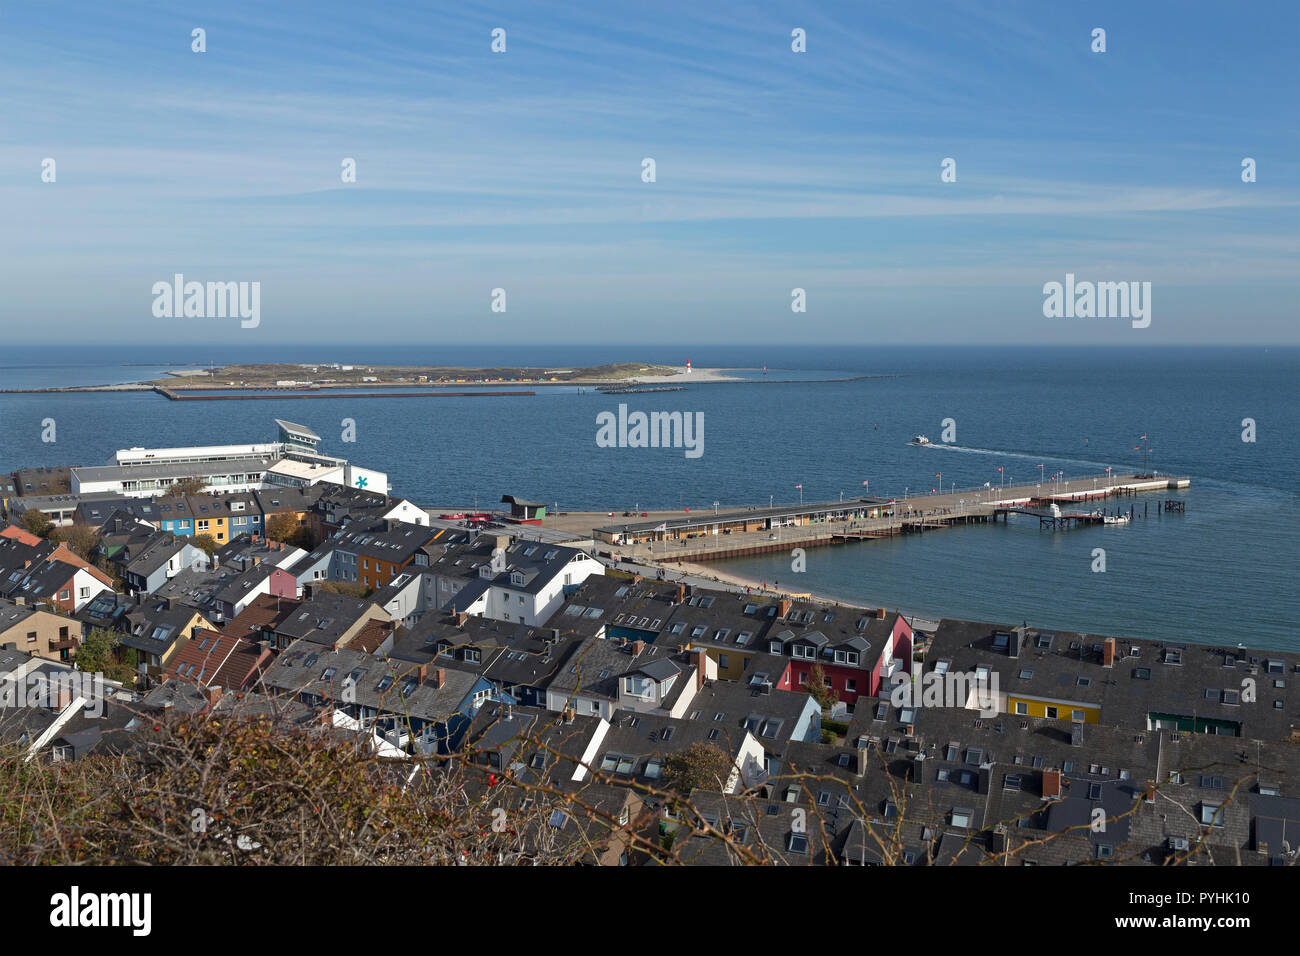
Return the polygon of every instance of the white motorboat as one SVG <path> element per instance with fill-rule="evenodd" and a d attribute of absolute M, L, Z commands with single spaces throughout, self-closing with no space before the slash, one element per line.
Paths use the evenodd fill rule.
<path fill-rule="evenodd" d="M 911 439 L 910 444 L 916 446 L 927 446 L 932 444 L 930 440 L 924 435 L 916 435 Z"/>

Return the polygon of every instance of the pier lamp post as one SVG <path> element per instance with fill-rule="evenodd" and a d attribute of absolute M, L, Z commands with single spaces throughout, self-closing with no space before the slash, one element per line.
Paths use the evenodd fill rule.
<path fill-rule="evenodd" d="M 1038 483 L 1037 488 L 1041 495 L 1041 487 L 1043 479 L 1043 470 L 1044 466 L 1041 464 L 1039 465 L 1040 473 L 1040 478 Z"/>
<path fill-rule="evenodd" d="M 719 502 L 714 500 L 713 505 L 715 509 L 715 516 L 717 516 L 718 512 Z"/>

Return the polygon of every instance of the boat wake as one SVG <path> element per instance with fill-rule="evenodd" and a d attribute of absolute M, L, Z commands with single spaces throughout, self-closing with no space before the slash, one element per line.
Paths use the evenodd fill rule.
<path fill-rule="evenodd" d="M 1099 469 L 1104 469 L 1110 463 L 1089 459 L 1079 459 L 1041 453 L 1028 453 L 1005 450 L 990 449 L 964 446 L 946 443 L 934 443 L 919 447 L 942 449 L 954 452 L 1031 460 L 1043 463 L 1049 462 L 1095 466 Z"/>

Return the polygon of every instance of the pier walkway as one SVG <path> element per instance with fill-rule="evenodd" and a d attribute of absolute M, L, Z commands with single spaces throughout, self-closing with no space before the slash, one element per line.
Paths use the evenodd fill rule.
<path fill-rule="evenodd" d="M 1187 477 L 1137 474 L 1088 476 L 1065 481 L 1001 487 L 984 487 L 903 498 L 859 498 L 843 501 L 698 514 L 661 521 L 612 523 L 592 529 L 597 546 L 638 560 L 697 562 L 919 533 L 968 524 L 1007 520 L 1012 513 L 1040 518 L 1040 527 L 1062 528 L 1072 525 L 1118 522 L 1121 515 L 1142 516 L 1148 509 L 1079 505 L 1189 487 Z"/>

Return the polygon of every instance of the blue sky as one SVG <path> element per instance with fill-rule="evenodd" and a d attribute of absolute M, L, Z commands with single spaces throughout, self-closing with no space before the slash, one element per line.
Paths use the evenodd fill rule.
<path fill-rule="evenodd" d="M 1298 342 L 1300 287 L 1300 6 L 1292 2 L 889 3 L 652 3 L 379 5 L 344 3 L 11 4 L 0 16 L 0 319 L 8 342 L 387 342 L 720 342 L 1226 344 Z M 1121 319 L 1045 319 L 1042 286 L 1070 272 L 1080 279 L 1151 281 L 1152 325 L 1140 331 Z M 155 319 L 151 285 L 180 271 L 187 279 L 261 282 L 261 325 L 243 330 L 236 319 Z M 942 158 L 957 159 L 957 183 L 939 182 Z M 357 183 L 339 181 L 342 158 L 357 160 Z M 793 287 L 807 290 L 808 312 L 790 312 Z M 190 52 L 192 28 L 206 29 L 207 53 Z M 1258 182 L 1241 182 L 1242 158 L 1257 160 Z M 1090 52 L 1092 28 L 1106 29 L 1107 52 Z M 641 182 L 642 158 L 656 159 L 657 183 Z M 507 53 L 490 52 L 494 27 L 506 29 Z M 43 158 L 56 159 L 57 182 L 40 182 Z M 490 291 L 505 288 L 507 312 L 490 311 Z M 807 31 L 807 53 L 790 51 L 794 27 Z"/>

